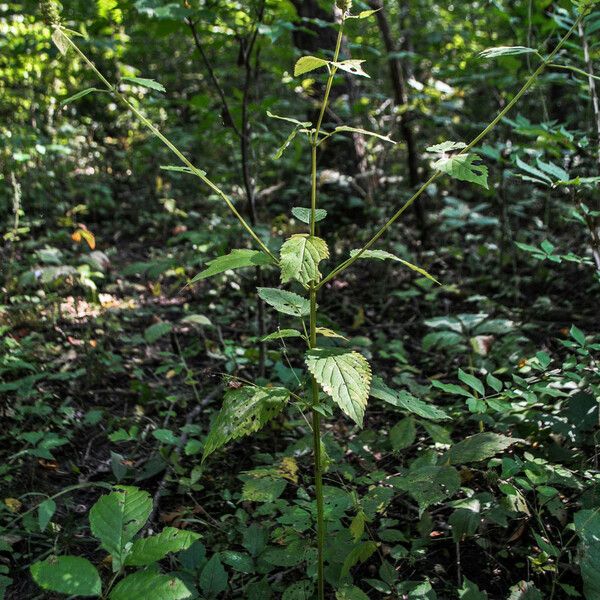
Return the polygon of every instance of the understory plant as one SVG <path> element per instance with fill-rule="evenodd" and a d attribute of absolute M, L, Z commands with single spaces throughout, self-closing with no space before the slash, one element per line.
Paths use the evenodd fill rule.
<path fill-rule="evenodd" d="M 362 426 L 369 396 L 375 397 L 426 420 L 438 421 L 450 418 L 444 411 L 403 391 L 392 390 L 381 378 L 373 378 L 369 363 L 363 354 L 348 347 L 341 335 L 322 325 L 318 310 L 319 293 L 335 293 L 324 286 L 360 260 L 388 260 L 397 262 L 437 283 L 434 277 L 423 269 L 387 251 L 372 248 L 429 186 L 444 175 L 488 188 L 488 169 L 474 149 L 496 126 L 532 86 L 547 66 L 551 65 L 594 1 L 575 2 L 580 17 L 545 58 L 533 49 L 520 46 L 490 48 L 482 54 L 484 59 L 510 55 L 529 54 L 539 58 L 539 65 L 517 93 L 471 142 L 444 141 L 427 149 L 432 159 L 433 173 L 363 246 L 352 250 L 348 258 L 324 275 L 321 265 L 331 257 L 328 243 L 318 235 L 318 223 L 328 216 L 318 203 L 317 167 L 319 151 L 330 138 L 349 133 L 375 137 L 386 143 L 394 143 L 388 136 L 344 125 L 327 130 L 325 119 L 329 105 L 332 87 L 338 75 L 368 77 L 361 59 L 341 59 L 344 28 L 349 20 L 370 18 L 377 10 L 353 13 L 351 0 L 336 0 L 336 11 L 338 34 L 332 57 L 304 56 L 297 61 L 294 71 L 296 77 L 319 71 L 327 74 L 322 100 L 314 122 L 269 113 L 270 117 L 292 125 L 292 129 L 276 156 L 280 157 L 296 136 L 303 136 L 310 150 L 309 171 L 310 190 L 308 206 L 295 207 L 292 214 L 307 227 L 305 232 L 292 235 L 281 244 L 279 251 L 263 240 L 237 209 L 233 200 L 175 146 L 128 98 L 123 89 L 107 80 L 75 42 L 78 33 L 62 27 L 57 5 L 50 0 L 41 3 L 46 19 L 53 29 L 52 39 L 62 54 L 72 50 L 99 79 L 105 89 L 88 88 L 67 99 L 72 101 L 98 91 L 107 92 L 128 109 L 180 160 L 180 165 L 162 168 L 197 177 L 214 193 L 222 199 L 255 244 L 256 249 L 239 248 L 213 260 L 191 282 L 196 282 L 233 269 L 264 267 L 278 270 L 282 287 L 259 287 L 257 293 L 266 304 L 292 323 L 265 336 L 262 341 L 269 342 L 296 339 L 306 346 L 304 361 L 307 372 L 305 390 L 293 391 L 285 387 L 263 386 L 247 383 L 233 386 L 226 392 L 221 410 L 214 420 L 204 446 L 203 462 L 214 452 L 229 442 L 258 431 L 290 405 L 310 415 L 314 460 L 314 497 L 316 505 L 316 565 L 317 597 L 322 600 L 326 597 L 326 580 L 344 589 L 344 598 L 361 598 L 360 591 L 352 586 L 347 572 L 335 576 L 326 572 L 325 540 L 327 529 L 323 477 L 327 461 L 321 436 L 322 420 L 331 417 L 338 408 L 358 426 Z M 510 446 L 516 440 L 499 434 L 481 432 L 451 450 L 438 465 L 459 464 L 461 452 L 474 456 L 493 454 Z M 106 547 L 113 557 L 113 565 L 127 565 L 130 549 Z M 125 82 L 164 92 L 162 85 L 154 80 L 142 78 L 121 78 Z M 60 562 L 33 565 L 38 584 L 46 568 L 61 563 Z M 44 588 L 65 591 L 52 576 L 42 580 Z M 122 499 L 128 492 L 116 490 L 114 511 L 122 511 Z M 376 549 L 371 545 L 357 555 L 353 564 L 366 559 Z M 135 575 L 130 575 L 115 587 L 110 597 L 128 581 L 135 583 Z M 410 482 L 397 481 L 398 486 L 427 485 L 426 481 Z M 100 583 L 94 578 L 94 591 L 98 592 Z M 130 542 L 137 529 L 128 536 Z"/>

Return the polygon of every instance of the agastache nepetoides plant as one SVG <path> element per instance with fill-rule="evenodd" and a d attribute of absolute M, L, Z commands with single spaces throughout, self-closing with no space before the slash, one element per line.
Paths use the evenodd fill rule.
<path fill-rule="evenodd" d="M 344 125 L 328 130 L 323 128 L 331 91 L 336 75 L 369 77 L 360 59 L 340 59 L 344 28 L 348 20 L 369 18 L 378 10 L 367 10 L 353 15 L 351 0 L 336 0 L 338 36 L 332 59 L 314 56 L 302 56 L 296 63 L 294 73 L 296 78 L 321 69 L 328 75 L 316 123 L 268 113 L 270 117 L 292 124 L 294 128 L 274 157 L 278 159 L 296 136 L 304 135 L 310 149 L 310 206 L 293 208 L 293 215 L 307 226 L 305 233 L 296 234 L 284 241 L 277 256 L 238 211 L 233 200 L 208 177 L 206 172 L 197 167 L 134 105 L 117 85 L 110 83 L 72 39 L 80 33 L 64 28 L 60 21 L 59 4 L 51 0 L 42 3 L 42 13 L 53 32 L 52 39 L 61 53 L 75 52 L 103 84 L 104 89 L 89 88 L 76 93 L 65 103 L 98 91 L 108 92 L 139 119 L 179 160 L 181 165 L 162 168 L 195 176 L 223 200 L 252 240 L 257 249 L 236 249 L 207 263 L 207 268 L 192 279 L 192 283 L 234 269 L 261 266 L 279 269 L 282 286 L 295 286 L 302 294 L 287 289 L 260 287 L 257 293 L 265 303 L 298 325 L 268 334 L 262 341 L 279 341 L 285 338 L 298 338 L 306 345 L 305 364 L 308 371 L 309 388 L 304 395 L 284 388 L 248 384 L 226 391 L 221 410 L 214 420 L 204 446 L 203 462 L 214 452 L 230 441 L 258 431 L 293 402 L 302 409 L 311 410 L 314 462 L 314 493 L 316 502 L 317 590 L 319 600 L 325 599 L 324 551 L 326 528 L 324 512 L 323 473 L 325 463 L 321 435 L 321 420 L 330 416 L 336 406 L 358 426 L 362 426 L 369 396 L 389 402 L 423 418 L 441 420 L 449 418 L 444 411 L 414 397 L 410 399 L 391 389 L 379 377 L 372 380 L 371 367 L 362 354 L 344 346 L 344 338 L 332 330 L 319 326 L 318 295 L 325 285 L 360 259 L 394 260 L 436 282 L 426 271 L 389 252 L 371 248 L 432 183 L 445 174 L 457 179 L 488 187 L 488 169 L 473 150 L 516 104 L 555 57 L 587 12 L 597 0 L 579 0 L 575 3 L 580 16 L 545 59 L 536 51 L 522 46 L 490 48 L 481 54 L 483 58 L 529 53 L 539 58 L 540 64 L 503 110 L 470 142 L 448 141 L 427 148 L 433 159 L 433 173 L 362 247 L 351 251 L 349 257 L 324 276 L 320 264 L 331 256 L 327 242 L 317 235 L 317 223 L 327 217 L 326 211 L 318 208 L 317 157 L 322 144 L 333 135 L 352 133 L 376 137 L 387 143 L 395 143 L 388 136 Z M 126 81 L 158 91 L 165 91 L 161 84 L 151 79 L 123 77 Z M 341 346 L 319 346 L 322 338 L 334 338 Z"/>

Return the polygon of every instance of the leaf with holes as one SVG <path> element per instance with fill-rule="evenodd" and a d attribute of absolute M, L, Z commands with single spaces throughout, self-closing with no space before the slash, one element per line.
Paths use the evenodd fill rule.
<path fill-rule="evenodd" d="M 149 493 L 133 487 L 119 486 L 112 493 L 102 496 L 94 505 L 90 511 L 89 518 L 92 534 L 99 539 L 102 547 L 111 554 L 113 570 L 117 572 L 121 567 L 128 552 L 128 545 L 144 525 L 152 510 L 152 500 Z"/>
<path fill-rule="evenodd" d="M 303 56 L 296 62 L 294 70 L 294 76 L 296 77 L 312 71 L 329 64 L 328 61 L 314 56 Z"/>
<path fill-rule="evenodd" d="M 439 285 L 441 285 L 440 282 L 431 275 L 425 270 L 389 252 L 381 250 L 365 250 L 360 255 L 358 259 L 392 260 L 400 263 L 412 270 L 420 274 Z M 358 248 L 350 251 L 350 256 L 353 257 L 357 255 L 360 251 Z"/>
<path fill-rule="evenodd" d="M 230 441 L 250 434 L 259 430 L 269 421 L 282 411 L 290 396 L 289 390 L 279 387 L 268 387 L 246 386 L 235 390 L 231 390 L 225 394 L 223 405 L 212 426 L 205 443 L 202 461 L 206 459 L 210 454 Z"/>
<path fill-rule="evenodd" d="M 260 251 L 248 249 L 235 249 L 228 254 L 219 257 L 207 262 L 208 267 L 193 278 L 189 283 L 192 284 L 199 281 L 227 271 L 241 268 L 262 266 L 272 264 L 271 258 L 266 254 Z"/>
<path fill-rule="evenodd" d="M 44 590 L 75 596 L 97 597 L 101 595 L 101 580 L 96 567 L 85 558 L 72 556 L 65 556 L 59 557 L 51 556 L 45 560 L 32 564 L 30 570 L 34 581 Z"/>
<path fill-rule="evenodd" d="M 297 234 L 289 238 L 282 246 L 280 254 L 281 276 L 282 283 L 286 283 L 292 280 L 296 280 L 306 286 L 311 282 L 318 282 L 322 276 L 318 268 L 320 261 L 329 258 L 329 251 L 326 242 L 320 238 L 303 234 Z"/>
<path fill-rule="evenodd" d="M 125 566 L 146 566 L 163 559 L 168 554 L 186 550 L 197 540 L 201 538 L 200 534 L 171 527 L 167 527 L 157 535 L 139 539 L 134 542 L 125 561 Z"/>
<path fill-rule="evenodd" d="M 306 355 L 306 363 L 310 371 L 325 392 L 332 397 L 344 413 L 362 427 L 364 414 L 368 399 L 371 380 L 371 371 L 369 363 L 360 353 L 341 349 L 310 349 Z"/>
<path fill-rule="evenodd" d="M 438 153 L 444 153 L 462 149 L 468 146 L 463 142 L 446 141 L 426 148 L 427 152 Z"/>
<path fill-rule="evenodd" d="M 477 154 L 472 153 L 468 154 L 459 154 L 451 156 L 445 156 L 436 161 L 432 167 L 447 174 L 458 180 L 476 183 L 488 189 L 488 167 L 481 163 L 480 157 Z"/>
<path fill-rule="evenodd" d="M 138 571 L 126 577 L 117 584 L 109 595 L 110 600 L 144 600 L 152 598 L 163 600 L 184 600 L 192 597 L 192 593 L 182 581 L 176 577 L 172 575 L 161 574 L 154 571 Z"/>
<path fill-rule="evenodd" d="M 331 64 L 339 69 L 354 75 L 363 76 L 368 78 L 370 77 L 363 69 L 362 65 L 366 60 L 349 59 L 344 61 L 336 62 L 332 62 Z"/>
<path fill-rule="evenodd" d="M 297 317 L 301 317 L 309 315 L 310 311 L 310 304 L 309 300 L 295 293 L 284 290 L 280 290 L 275 288 L 258 288 L 258 294 L 261 299 L 281 313 Z"/>

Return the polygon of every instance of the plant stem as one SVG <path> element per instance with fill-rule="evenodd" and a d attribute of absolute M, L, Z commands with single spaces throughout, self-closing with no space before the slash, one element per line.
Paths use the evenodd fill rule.
<path fill-rule="evenodd" d="M 112 94 L 126 106 L 161 142 L 171 150 L 184 165 L 190 169 L 192 173 L 200 179 L 214 192 L 219 195 L 240 223 L 261 249 L 264 252 L 273 260 L 277 263 L 279 262 L 275 256 L 268 248 L 253 229 L 238 211 L 230 198 L 198 168 L 165 136 L 161 133 L 157 127 L 146 117 L 113 85 L 106 79 L 93 63 L 79 48 L 65 32 L 63 29 L 59 28 L 64 38 L 79 56 L 96 75 Z"/>
<path fill-rule="evenodd" d="M 535 82 L 541 73 L 551 64 L 552 60 L 579 25 L 584 15 L 583 11 L 568 31 L 560 40 L 556 46 L 525 83 L 513 98 L 481 132 L 464 148 L 458 154 L 466 154 L 492 131 L 496 126 L 530 88 Z M 421 186 L 413 196 L 403 204 L 400 208 L 357 253 L 342 263 L 321 280 L 317 286 L 317 290 L 330 281 L 353 264 L 357 260 L 380 239 L 395 222 L 422 194 L 431 184 L 441 176 L 442 172 L 438 170 Z"/>
<path fill-rule="evenodd" d="M 313 447 L 315 491 L 317 510 L 317 578 L 318 600 L 325 600 L 324 559 L 325 526 L 324 515 L 324 505 L 322 475 L 321 440 L 321 418 L 319 412 L 313 408 L 319 404 L 319 386 L 315 378 L 311 377 Z M 314 237 L 316 229 L 317 187 L 317 148 L 319 144 L 319 134 L 327 107 L 334 78 L 337 70 L 336 66 L 330 65 L 329 75 L 316 126 L 311 137 L 311 198 L 310 235 Z M 316 332 L 317 320 L 317 285 L 311 284 L 309 289 L 310 309 L 310 323 L 308 344 L 309 350 L 317 347 L 317 336 Z M 333 62 L 338 62 L 343 35 L 343 30 L 346 13 L 344 13 L 341 21 L 334 53 Z"/>

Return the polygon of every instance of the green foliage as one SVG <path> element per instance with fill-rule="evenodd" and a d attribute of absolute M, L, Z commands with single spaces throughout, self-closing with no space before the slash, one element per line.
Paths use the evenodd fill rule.
<path fill-rule="evenodd" d="M 584 595 L 587 600 L 591 600 L 600 594 L 600 573 L 599 568 L 600 564 L 600 515 L 597 510 L 590 510 L 588 509 L 577 512 L 574 517 L 574 527 L 580 540 L 580 549 L 581 553 L 580 564 L 584 587 Z"/>
<path fill-rule="evenodd" d="M 154 597 L 166 600 L 184 600 L 192 597 L 192 594 L 183 581 L 174 577 L 150 571 L 139 571 L 126 577 L 117 584 L 110 594 L 110 600 L 144 600 L 145 598 Z"/>
<path fill-rule="evenodd" d="M 272 388 L 252 386 L 245 386 L 238 389 L 229 390 L 225 395 L 222 407 L 212 426 L 204 446 L 203 461 L 212 453 L 232 440 L 251 434 L 259 430 L 282 411 L 290 397 L 290 393 L 287 389 L 279 387 Z"/>
<path fill-rule="evenodd" d="M 303 234 L 297 234 L 288 239 L 281 247 L 280 263 L 281 269 L 281 279 L 282 283 L 286 283 L 292 280 L 296 280 L 306 286 L 312 282 L 319 282 L 322 276 L 319 270 L 319 263 L 323 260 L 329 258 L 329 252 L 326 242 L 320 238 Z"/>
<path fill-rule="evenodd" d="M 466 438 L 451 447 L 442 460 L 450 464 L 466 464 L 472 462 L 477 462 L 485 460 L 508 448 L 513 444 L 521 442 L 522 440 L 491 432 L 482 432 Z"/>
<path fill-rule="evenodd" d="M 481 158 L 476 154 L 470 153 L 468 154 L 458 154 L 451 156 L 445 156 L 437 160 L 433 165 L 434 168 L 447 174 L 454 178 L 464 181 L 476 183 L 487 189 L 488 189 L 488 167 L 481 163 Z"/>
<path fill-rule="evenodd" d="M 261 299 L 280 313 L 297 317 L 308 316 L 310 312 L 310 305 L 309 301 L 295 293 L 284 290 L 280 290 L 275 288 L 258 288 L 258 294 Z"/>
<path fill-rule="evenodd" d="M 400 258 L 389 252 L 381 250 L 371 250 L 361 251 L 357 249 L 351 250 L 350 255 L 352 258 L 360 253 L 359 259 L 367 259 L 390 260 L 399 262 L 410 269 L 438 284 L 441 285 L 436 279 L 425 270 L 405 260 Z"/>
<path fill-rule="evenodd" d="M 112 493 L 104 496 L 91 508 L 89 517 L 92 534 L 100 541 L 102 547 L 111 554 L 113 569 L 115 573 L 119 571 L 130 551 L 130 543 L 134 537 L 143 527 L 152 510 L 152 501 L 150 495 L 146 492 L 132 487 L 124 486 L 118 488 Z"/>
<path fill-rule="evenodd" d="M 331 396 L 334 401 L 348 417 L 360 426 L 362 426 L 370 388 L 371 378 L 371 371 L 369 363 L 360 353 L 339 349 L 329 349 L 321 348 L 307 351 L 306 362 L 309 370 L 326 393 Z"/>
<path fill-rule="evenodd" d="M 108 597 L 112 600 L 142 600 L 150 595 L 168 600 L 182 600 L 192 595 L 187 586 L 178 577 L 162 574 L 156 570 L 156 563 L 169 554 L 186 550 L 199 538 L 199 534 L 170 527 L 158 534 L 145 538 L 133 539 L 146 522 L 152 510 L 152 501 L 148 493 L 130 486 L 117 486 L 114 491 L 101 497 L 92 507 L 89 514 L 91 532 L 100 542 L 103 549 L 110 553 L 113 570 L 119 577 L 127 566 L 147 566 L 150 570 L 141 570 L 125 576 L 111 589 L 102 596 L 102 584 L 98 570 L 88 559 L 72 556 L 52 556 L 43 561 L 32 564 L 30 569 L 34 581 L 44 590 L 75 596 Z"/>
<path fill-rule="evenodd" d="M 224 256 L 219 257 L 208 262 L 208 267 L 194 277 L 190 282 L 190 285 L 198 281 L 223 273 L 227 271 L 241 268 L 254 266 L 254 267 L 272 264 L 270 257 L 260 251 L 244 249 L 237 249 Z"/>
<path fill-rule="evenodd" d="M 74 596 L 99 597 L 101 593 L 101 581 L 97 569 L 86 558 L 71 556 L 60 557 L 52 556 L 41 562 L 36 563 L 31 566 L 31 573 L 34 580 L 42 589 Z"/>

